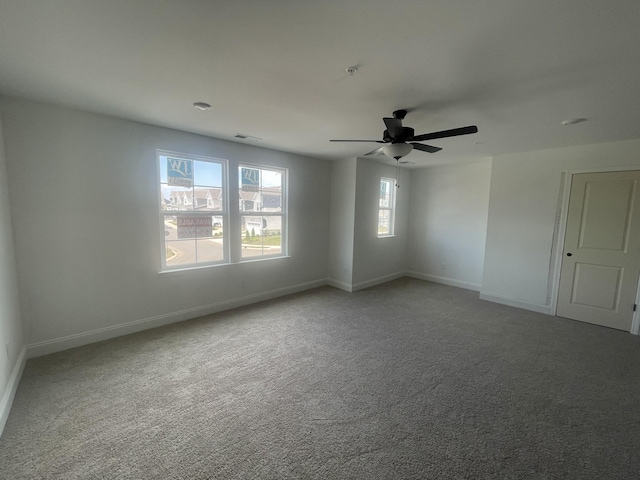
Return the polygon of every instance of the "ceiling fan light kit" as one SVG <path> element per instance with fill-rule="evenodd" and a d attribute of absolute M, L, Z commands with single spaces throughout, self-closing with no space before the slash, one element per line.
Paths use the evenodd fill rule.
<path fill-rule="evenodd" d="M 397 110 L 393 112 L 393 117 L 384 117 L 383 120 L 387 128 L 383 133 L 383 140 L 329 140 L 332 142 L 369 142 L 387 144 L 364 155 L 375 155 L 383 153 L 389 157 L 398 160 L 408 154 L 413 150 L 419 150 L 428 153 L 435 153 L 441 150 L 441 148 L 416 142 L 477 133 L 478 129 L 475 125 L 419 135 L 415 135 L 413 128 L 403 126 L 402 121 L 407 114 L 407 110 Z"/>
<path fill-rule="evenodd" d="M 413 145 L 405 143 L 393 143 L 382 147 L 382 152 L 387 156 L 394 159 L 398 160 L 403 157 L 410 153 L 413 149 Z"/>

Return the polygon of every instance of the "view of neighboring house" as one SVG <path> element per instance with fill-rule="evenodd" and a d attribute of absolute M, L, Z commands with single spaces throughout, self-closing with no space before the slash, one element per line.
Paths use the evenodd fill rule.
<path fill-rule="evenodd" d="M 163 202 L 165 210 L 189 210 L 193 209 L 222 210 L 222 188 L 201 188 L 197 187 L 193 191 L 192 189 L 179 191 L 173 190 L 163 192 Z M 169 196 L 166 198 L 167 192 Z"/>
<path fill-rule="evenodd" d="M 202 188 L 197 187 L 193 190 L 164 190 L 162 199 L 165 210 L 178 210 L 178 211 L 195 209 L 221 210 L 223 205 L 222 192 L 222 188 Z M 282 193 L 280 187 L 263 187 L 260 192 L 240 191 L 240 211 L 245 212 L 256 212 L 271 213 L 280 212 Z"/>
<path fill-rule="evenodd" d="M 243 212 L 280 212 L 282 192 L 280 186 L 274 187 L 262 187 L 260 191 L 240 191 L 240 210 Z"/>
<path fill-rule="evenodd" d="M 246 231 L 259 235 L 263 234 L 262 230 L 268 228 L 270 234 L 279 234 L 282 227 L 281 215 L 282 193 L 280 185 L 272 187 L 263 187 L 258 191 L 246 191 L 240 190 L 239 209 L 243 213 L 242 234 Z M 214 188 L 195 187 L 194 189 L 175 190 L 171 189 L 164 190 L 162 198 L 163 210 L 173 211 L 208 210 L 221 210 L 223 207 L 222 188 Z M 220 225 L 221 217 L 214 217 L 214 225 Z"/>
<path fill-rule="evenodd" d="M 240 191 L 240 210 L 243 215 L 242 233 L 248 232 L 252 234 L 260 235 L 265 234 L 280 234 L 282 227 L 281 214 L 282 196 L 281 187 L 276 186 L 272 187 L 262 187 L 260 191 Z M 269 230 L 263 233 L 263 229 Z"/>

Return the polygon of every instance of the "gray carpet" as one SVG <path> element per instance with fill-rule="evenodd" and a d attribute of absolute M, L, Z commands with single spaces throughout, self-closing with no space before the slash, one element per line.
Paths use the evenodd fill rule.
<path fill-rule="evenodd" d="M 407 278 L 351 294 L 327 287 L 28 361 L 0 446 L 0 479 L 495 479 L 632 479 L 640 476 L 640 339 L 630 334 L 480 301 L 477 293 Z"/>

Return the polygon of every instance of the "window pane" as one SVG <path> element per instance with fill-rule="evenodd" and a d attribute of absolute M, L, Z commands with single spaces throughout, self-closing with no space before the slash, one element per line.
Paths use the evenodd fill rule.
<path fill-rule="evenodd" d="M 269 253 L 281 253 L 282 240 L 281 242 L 282 234 L 282 216 L 269 216 L 263 218 L 263 222 L 266 226 L 262 229 L 263 242 Z"/>
<path fill-rule="evenodd" d="M 223 232 L 222 217 L 216 216 L 200 216 L 194 219 L 198 221 L 198 225 L 195 230 L 196 246 L 196 259 L 198 263 L 213 262 L 221 261 L 224 259 L 223 238 Z"/>
<path fill-rule="evenodd" d="M 164 215 L 165 250 L 166 266 L 191 265 L 207 262 L 206 263 L 224 261 L 223 228 L 223 216 L 193 215 L 183 214 L 174 215 Z"/>
<path fill-rule="evenodd" d="M 161 184 L 161 195 L 162 193 L 161 204 L 162 210 L 169 211 L 175 210 L 178 211 L 193 210 L 193 206 L 191 201 L 192 197 L 192 189 L 181 187 L 169 186 L 165 184 Z"/>
<path fill-rule="evenodd" d="M 185 232 L 184 226 L 184 218 L 181 214 L 180 219 L 175 215 L 164 215 L 164 222 L 166 266 L 187 265 L 196 264 L 196 246 L 194 233 Z M 180 223 L 180 228 L 177 224 Z"/>
<path fill-rule="evenodd" d="M 263 169 L 261 177 L 261 208 L 263 212 L 278 213 L 282 213 L 282 197 L 283 175 L 281 171 L 269 170 Z"/>
<path fill-rule="evenodd" d="M 241 230 L 242 240 L 242 258 L 259 256 L 281 254 L 282 252 L 282 216 L 242 216 Z"/>
<path fill-rule="evenodd" d="M 222 166 L 220 163 L 200 161 L 194 161 L 194 184 L 199 186 L 214 187 L 222 187 Z"/>
<path fill-rule="evenodd" d="M 261 186 L 264 188 L 273 187 L 282 187 L 282 173 L 278 171 L 264 169 L 262 172 L 262 182 Z"/>
<path fill-rule="evenodd" d="M 282 197 L 283 183 L 284 176 L 282 171 L 246 166 L 239 167 L 240 212 L 258 212 L 281 213 L 283 205 Z"/>
<path fill-rule="evenodd" d="M 259 212 L 260 203 L 259 198 L 260 196 L 258 192 L 244 191 L 240 190 L 240 203 L 239 207 L 241 212 Z"/>
<path fill-rule="evenodd" d="M 191 239 L 187 240 L 166 240 L 166 265 L 168 266 L 185 265 L 196 264 L 196 250 L 195 239 Z"/>
<path fill-rule="evenodd" d="M 197 254 L 197 259 L 198 263 L 209 262 L 218 262 L 224 260 L 223 242 L 222 237 L 213 237 L 209 238 L 196 238 Z"/>
<path fill-rule="evenodd" d="M 381 180 L 380 184 L 380 188 L 379 207 L 382 208 L 389 208 L 391 207 L 390 203 L 391 199 L 391 190 L 392 186 L 390 181 L 386 180 Z"/>
<path fill-rule="evenodd" d="M 395 180 L 388 178 L 380 178 L 379 205 L 379 209 L 377 231 L 377 236 L 390 236 L 394 234 L 393 229 L 394 229 L 395 189 Z"/>
<path fill-rule="evenodd" d="M 193 209 L 199 211 L 223 211 L 223 206 L 222 189 L 218 187 L 214 188 L 200 187 L 195 187 L 193 192 L 194 202 Z"/>
<path fill-rule="evenodd" d="M 282 193 L 280 187 L 264 187 L 261 192 L 261 207 L 263 212 L 276 213 L 282 213 Z"/>
<path fill-rule="evenodd" d="M 173 240 L 177 239 L 177 224 L 175 215 L 167 215 L 163 215 L 164 230 L 165 240 Z"/>
<path fill-rule="evenodd" d="M 379 210 L 378 227 L 378 235 L 390 235 L 391 214 L 391 210 Z"/>

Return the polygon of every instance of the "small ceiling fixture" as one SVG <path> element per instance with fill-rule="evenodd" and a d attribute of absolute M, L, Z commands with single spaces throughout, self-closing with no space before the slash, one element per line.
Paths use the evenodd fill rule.
<path fill-rule="evenodd" d="M 213 107 L 209 104 L 204 102 L 196 102 L 194 103 L 193 104 L 194 108 L 201 111 L 207 111 Z"/>
<path fill-rule="evenodd" d="M 358 71 L 358 67 L 356 66 L 351 66 L 346 68 L 346 72 L 351 76 L 352 76 Z"/>
<path fill-rule="evenodd" d="M 251 140 L 256 141 L 263 140 L 259 137 L 240 133 L 238 133 L 233 137 L 243 140 Z"/>
<path fill-rule="evenodd" d="M 588 120 L 585 118 L 573 118 L 575 119 L 570 119 L 562 121 L 561 124 L 565 126 L 574 125 L 580 123 L 586 122 Z"/>

